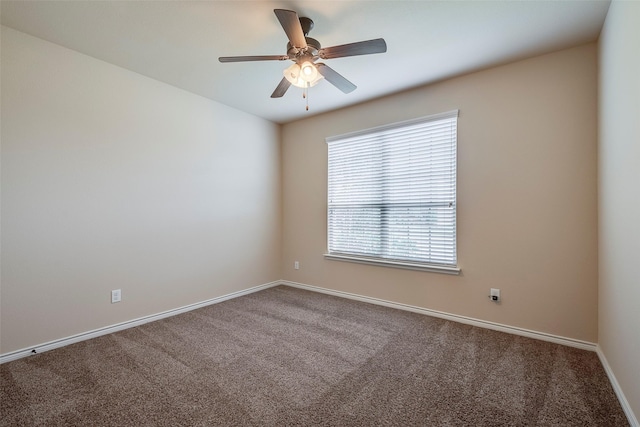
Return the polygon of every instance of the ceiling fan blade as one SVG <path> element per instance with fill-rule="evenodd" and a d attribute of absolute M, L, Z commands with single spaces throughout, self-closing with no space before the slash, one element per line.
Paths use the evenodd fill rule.
<path fill-rule="evenodd" d="M 344 77 L 328 66 L 322 63 L 317 63 L 317 70 L 326 80 L 345 93 L 350 93 L 358 87 L 352 83 Z"/>
<path fill-rule="evenodd" d="M 373 54 L 378 53 L 383 53 L 387 51 L 387 46 L 385 40 L 381 38 L 371 40 L 324 48 L 318 52 L 318 56 L 323 59 L 329 59 L 352 56 Z"/>
<path fill-rule="evenodd" d="M 274 12 L 283 28 L 292 46 L 298 48 L 303 49 L 307 47 L 305 36 L 297 13 L 293 11 L 281 9 L 274 9 Z"/>
<path fill-rule="evenodd" d="M 271 98 L 279 98 L 283 96 L 286 92 L 290 86 L 291 84 L 287 79 L 283 77 L 283 78 L 278 85 L 274 91 L 271 96 Z"/>
<path fill-rule="evenodd" d="M 261 61 L 278 60 L 280 61 L 289 59 L 288 56 L 278 55 L 263 55 L 261 56 L 242 56 L 222 57 L 218 57 L 219 61 L 223 63 L 234 62 Z"/>

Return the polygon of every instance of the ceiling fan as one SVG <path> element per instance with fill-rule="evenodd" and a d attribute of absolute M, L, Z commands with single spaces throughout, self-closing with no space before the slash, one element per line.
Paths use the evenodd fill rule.
<path fill-rule="evenodd" d="M 283 96 L 291 85 L 307 89 L 315 85 L 323 78 L 343 92 L 348 94 L 357 88 L 354 84 L 325 64 L 316 61 L 320 59 L 326 60 L 336 58 L 387 52 L 386 41 L 382 38 L 323 48 L 317 40 L 307 37 L 314 24 L 310 18 L 299 17 L 295 11 L 280 9 L 275 9 L 274 12 L 289 39 L 286 55 L 239 56 L 225 57 L 218 57 L 221 63 L 234 62 L 261 61 L 278 60 L 290 60 L 295 62 L 283 72 L 284 76 L 272 94 L 270 98 L 278 98 Z"/>

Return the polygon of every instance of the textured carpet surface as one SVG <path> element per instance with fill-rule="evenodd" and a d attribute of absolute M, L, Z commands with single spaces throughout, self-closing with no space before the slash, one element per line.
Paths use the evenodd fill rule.
<path fill-rule="evenodd" d="M 449 321 L 292 288 L 279 286 L 201 309 L 1 365 L 0 409 L 2 426 L 121 426 L 300 425 L 363 426 L 386 425 L 409 426 L 629 426 L 596 353 L 465 325 Z"/>

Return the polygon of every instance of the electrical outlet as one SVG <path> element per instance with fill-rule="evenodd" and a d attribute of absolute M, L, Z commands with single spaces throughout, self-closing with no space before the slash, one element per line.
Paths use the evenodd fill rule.
<path fill-rule="evenodd" d="M 491 301 L 495 302 L 499 302 L 500 300 L 500 289 L 495 288 L 491 288 L 490 291 L 490 296 Z"/>
<path fill-rule="evenodd" d="M 121 290 L 119 289 L 115 290 L 112 290 L 111 293 L 111 303 L 116 303 L 121 301 Z"/>
<path fill-rule="evenodd" d="M 294 269 L 298 270 L 299 268 L 299 261 L 295 261 L 294 264 Z"/>

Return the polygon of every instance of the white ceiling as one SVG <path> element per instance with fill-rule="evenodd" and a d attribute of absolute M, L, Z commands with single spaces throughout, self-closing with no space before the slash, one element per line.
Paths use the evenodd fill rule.
<path fill-rule="evenodd" d="M 596 40 L 603 25 L 610 1 L 301 1 L 2 1 L 0 7 L 2 24 L 278 123 L 283 123 L 506 62 L 557 50 Z M 315 26 L 308 36 L 319 40 L 324 47 L 383 37 L 388 45 L 388 53 L 329 60 L 325 62 L 359 87 L 353 93 L 344 94 L 324 80 L 310 90 L 310 112 L 305 111 L 302 89 L 293 87 L 280 99 L 269 98 L 290 62 L 270 61 L 219 64 L 218 56 L 286 54 L 286 36 L 273 12 L 275 8 L 291 9 L 314 20 Z"/>

